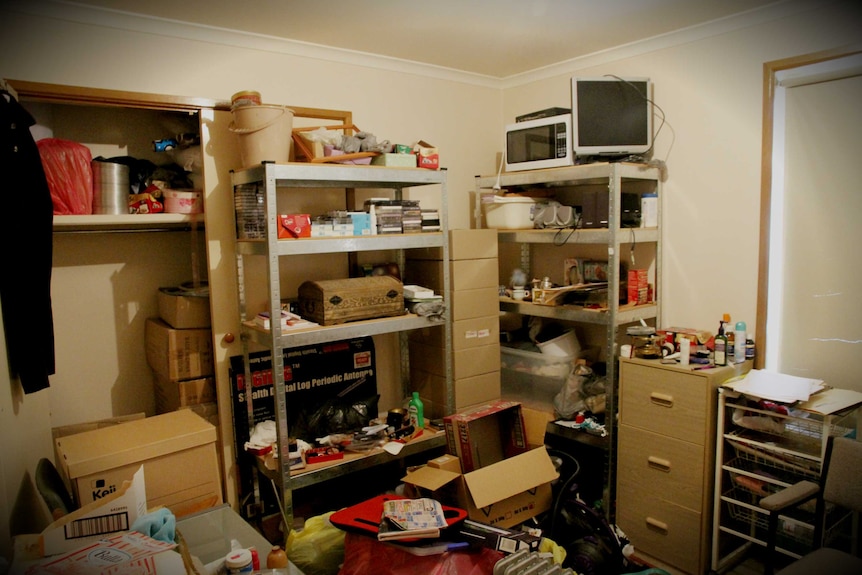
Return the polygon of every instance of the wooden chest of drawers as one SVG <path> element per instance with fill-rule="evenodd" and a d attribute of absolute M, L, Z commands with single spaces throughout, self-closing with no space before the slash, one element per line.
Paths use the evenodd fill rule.
<path fill-rule="evenodd" d="M 747 370 L 748 364 L 693 371 L 689 368 L 661 364 L 658 360 L 620 359 L 620 422 L 618 435 L 617 482 L 617 523 L 631 540 L 637 553 L 648 561 L 686 573 L 704 574 L 708 568 L 714 471 L 716 391 L 721 383 Z"/>

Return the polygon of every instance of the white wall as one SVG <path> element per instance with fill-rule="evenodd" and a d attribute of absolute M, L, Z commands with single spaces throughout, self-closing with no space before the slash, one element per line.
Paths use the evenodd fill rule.
<path fill-rule="evenodd" d="M 656 158 L 667 159 L 670 177 L 665 187 L 665 232 L 664 325 L 684 325 L 712 329 L 724 311 L 753 325 L 755 313 L 759 207 L 761 75 L 763 62 L 834 47 L 857 40 L 860 28 L 854 2 L 840 2 L 812 11 L 771 20 L 729 23 L 720 35 L 682 35 L 662 39 L 658 49 L 650 42 L 570 63 L 548 75 L 497 82 L 433 69 L 353 56 L 341 63 L 306 54 L 292 53 L 276 42 L 165 26 L 162 30 L 130 29 L 122 19 L 96 25 L 42 15 L 23 14 L 0 6 L 0 77 L 102 88 L 225 99 L 241 89 L 258 89 L 268 102 L 352 110 L 356 125 L 383 138 L 406 144 L 422 138 L 441 147 L 442 164 L 449 169 L 450 224 L 461 229 L 470 225 L 469 197 L 474 175 L 494 173 L 503 124 L 526 111 L 567 104 L 571 74 L 649 75 L 655 83 L 655 99 L 664 109 L 677 137 L 668 158 L 671 131 L 665 127 L 657 143 Z M 0 428 L 4 436 L 0 454 L 0 552 L 9 556 L 8 519 L 17 491 L 40 456 L 50 456 L 51 389 L 21 398 L 5 374 L 0 380 Z M 93 393 L 83 383 L 80 394 Z"/>
<path fill-rule="evenodd" d="M 858 41 L 862 27 L 862 16 L 856 2 L 792 2 L 771 12 L 781 17 L 760 23 L 761 12 L 700 28 L 683 31 L 673 40 L 665 37 L 586 58 L 553 68 L 556 74 L 504 90 L 503 120 L 510 123 L 516 115 L 546 107 L 567 105 L 571 77 L 609 74 L 650 77 L 654 83 L 654 100 L 664 111 L 672 130 L 666 125 L 656 141 L 654 158 L 667 161 L 668 179 L 664 185 L 663 218 L 664 257 L 662 326 L 681 326 L 716 330 L 723 313 L 730 313 L 733 321 L 744 320 L 750 332 L 757 333 L 755 322 L 759 244 L 762 82 L 764 62 L 835 48 Z"/>

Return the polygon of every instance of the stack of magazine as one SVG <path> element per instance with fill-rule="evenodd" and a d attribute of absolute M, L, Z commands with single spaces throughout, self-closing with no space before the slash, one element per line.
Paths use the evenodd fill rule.
<path fill-rule="evenodd" d="M 398 499 L 383 501 L 383 511 L 378 533 L 378 540 L 383 541 L 410 539 L 435 538 L 440 536 L 440 530 L 446 528 L 447 524 L 442 506 L 438 501 L 428 498 L 418 499 Z"/>

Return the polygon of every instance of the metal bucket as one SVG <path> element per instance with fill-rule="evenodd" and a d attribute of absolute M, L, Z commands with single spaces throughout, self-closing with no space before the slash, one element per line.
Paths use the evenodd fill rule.
<path fill-rule="evenodd" d="M 129 213 L 130 180 L 129 175 L 129 166 L 120 163 L 92 160 L 93 182 L 93 214 L 106 214 L 117 215 Z"/>

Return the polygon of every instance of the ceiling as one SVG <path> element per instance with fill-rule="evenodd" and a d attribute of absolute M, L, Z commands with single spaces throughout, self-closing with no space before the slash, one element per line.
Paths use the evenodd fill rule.
<path fill-rule="evenodd" d="M 506 78 L 576 58 L 779 3 L 774 0 L 425 0 L 229 0 L 74 0 L 73 3 L 273 37 L 416 62 L 496 78 Z"/>

